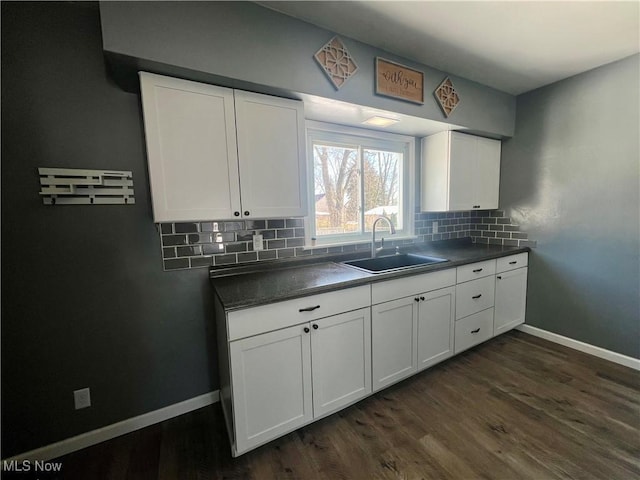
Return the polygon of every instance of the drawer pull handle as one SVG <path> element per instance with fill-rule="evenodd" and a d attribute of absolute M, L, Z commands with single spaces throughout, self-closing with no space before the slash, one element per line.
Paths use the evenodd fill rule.
<path fill-rule="evenodd" d="M 317 330 L 319 328 L 317 324 L 313 324 L 312 326 L 314 330 Z"/>
<path fill-rule="evenodd" d="M 310 331 L 308 327 L 304 327 L 304 331 L 305 333 L 309 333 L 309 331 Z"/>
<path fill-rule="evenodd" d="M 512 261 L 508 263 L 511 265 L 513 265 L 517 263 L 517 261 Z"/>
<path fill-rule="evenodd" d="M 319 306 L 321 305 L 316 305 L 316 306 L 299 309 L 299 312 L 310 312 L 315 310 L 321 307 Z"/>
<path fill-rule="evenodd" d="M 473 273 L 477 273 L 482 271 L 484 269 L 482 268 L 478 268 L 480 269 L 475 269 L 474 268 Z"/>
<path fill-rule="evenodd" d="M 478 329 L 473 330 L 469 333 L 474 334 L 475 334 L 479 332 L 480 330 L 480 328 L 476 328 Z"/>
<path fill-rule="evenodd" d="M 482 295 L 483 294 L 479 294 L 471 297 L 473 298 L 471 299 L 477 299 L 481 297 Z"/>

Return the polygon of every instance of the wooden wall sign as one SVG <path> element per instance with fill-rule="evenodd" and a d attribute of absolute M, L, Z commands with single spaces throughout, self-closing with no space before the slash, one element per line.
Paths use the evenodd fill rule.
<path fill-rule="evenodd" d="M 385 59 L 378 57 L 376 59 L 376 94 L 387 96 L 419 104 L 424 104 L 424 73 Z"/>

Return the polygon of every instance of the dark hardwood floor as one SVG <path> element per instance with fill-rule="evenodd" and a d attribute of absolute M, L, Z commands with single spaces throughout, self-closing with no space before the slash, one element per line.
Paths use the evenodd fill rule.
<path fill-rule="evenodd" d="M 61 458 L 64 479 L 195 479 L 240 478 L 271 479 L 369 479 L 373 478 L 440 479 L 640 479 L 640 373 L 513 330 L 340 412 L 237 458 L 232 460 L 219 404 L 208 407 Z"/>

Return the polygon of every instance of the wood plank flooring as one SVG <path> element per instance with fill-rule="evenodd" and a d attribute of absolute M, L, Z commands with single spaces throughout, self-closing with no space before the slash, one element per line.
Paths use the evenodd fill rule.
<path fill-rule="evenodd" d="M 40 478 L 89 479 L 424 479 L 640 479 L 640 373 L 517 331 L 513 331 L 490 341 L 369 398 L 345 410 L 299 430 L 236 459 L 232 460 L 219 404 L 208 407 L 61 458 L 64 474 Z"/>

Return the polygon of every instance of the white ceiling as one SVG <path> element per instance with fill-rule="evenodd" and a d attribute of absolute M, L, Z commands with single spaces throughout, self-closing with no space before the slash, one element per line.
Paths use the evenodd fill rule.
<path fill-rule="evenodd" d="M 511 94 L 519 94 L 636 53 L 640 51 L 640 1 L 504 1 L 358 1 L 270 1 L 256 2 L 267 7 L 385 50 L 458 76 L 473 80 Z"/>

